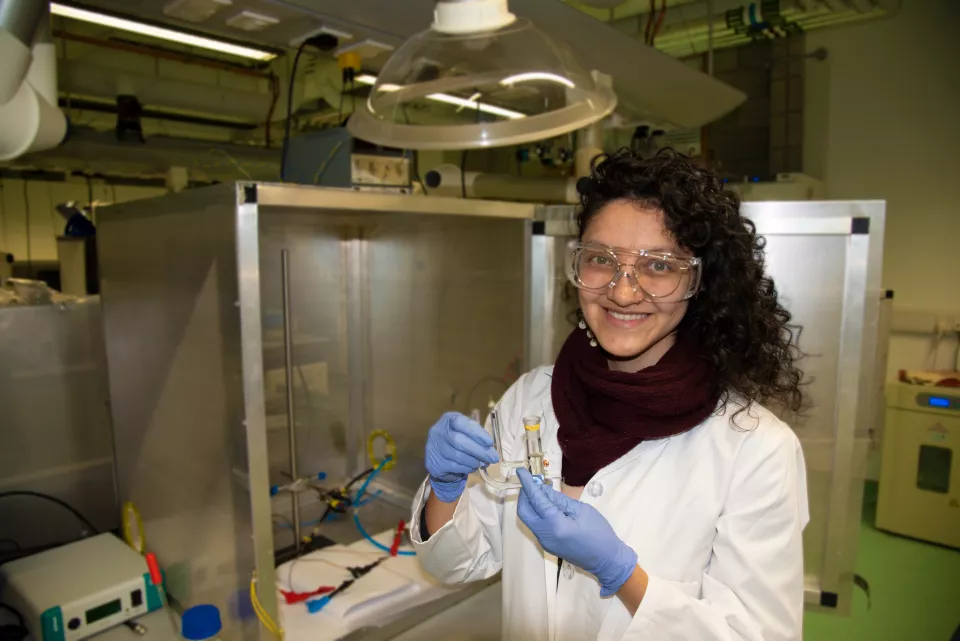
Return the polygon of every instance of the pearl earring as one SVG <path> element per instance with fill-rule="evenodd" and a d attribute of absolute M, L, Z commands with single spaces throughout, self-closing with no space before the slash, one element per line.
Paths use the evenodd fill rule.
<path fill-rule="evenodd" d="M 597 341 L 592 333 L 589 329 L 582 315 L 582 311 L 578 310 L 578 314 L 580 318 L 578 326 L 581 330 L 586 330 L 587 337 L 590 339 L 590 343 L 591 347 L 597 347 L 598 345 Z"/>

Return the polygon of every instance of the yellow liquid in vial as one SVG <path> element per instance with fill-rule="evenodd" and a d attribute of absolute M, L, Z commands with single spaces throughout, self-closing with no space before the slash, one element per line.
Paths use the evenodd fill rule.
<path fill-rule="evenodd" d="M 544 469 L 544 455 L 541 453 L 534 453 L 528 456 L 528 460 L 531 475 L 543 477 L 545 474 Z"/>

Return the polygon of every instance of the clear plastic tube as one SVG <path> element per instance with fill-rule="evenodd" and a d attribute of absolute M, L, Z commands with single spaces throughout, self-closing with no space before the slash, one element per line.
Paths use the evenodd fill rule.
<path fill-rule="evenodd" d="M 541 481 L 544 479 L 544 457 L 542 445 L 540 426 L 541 420 L 539 416 L 533 416 L 523 418 L 525 434 L 525 445 L 527 461 L 531 475 Z"/>

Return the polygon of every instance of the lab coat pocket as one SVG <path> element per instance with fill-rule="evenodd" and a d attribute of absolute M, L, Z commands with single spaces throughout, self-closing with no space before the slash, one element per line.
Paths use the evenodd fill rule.
<path fill-rule="evenodd" d="M 700 599 L 701 595 L 701 583 L 698 581 L 685 582 L 677 581 L 671 581 L 667 580 L 666 582 L 672 586 L 678 589 L 688 596 L 695 599 Z"/>
<path fill-rule="evenodd" d="M 633 620 L 626 608 L 618 601 L 609 611 L 603 622 L 597 637 L 598 641 L 620 641 L 625 635 Z M 701 585 L 699 581 L 679 581 L 663 580 L 663 582 L 676 589 L 693 599 L 700 599 Z"/>

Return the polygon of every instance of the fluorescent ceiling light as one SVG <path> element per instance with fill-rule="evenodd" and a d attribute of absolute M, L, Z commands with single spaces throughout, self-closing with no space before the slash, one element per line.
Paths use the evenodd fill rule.
<path fill-rule="evenodd" d="M 571 89 L 575 88 L 575 84 L 567 78 L 557 74 L 544 72 L 526 72 L 507 77 L 500 81 L 500 85 L 513 85 L 517 83 L 533 81 L 539 80 L 552 82 L 563 85 Z"/>
<path fill-rule="evenodd" d="M 84 9 L 51 2 L 51 12 L 55 15 L 138 34 L 163 40 L 260 61 L 269 61 L 276 58 L 276 54 L 269 52 L 161 27 Z"/>
<path fill-rule="evenodd" d="M 500 116 L 511 119 L 525 118 L 525 114 L 487 104 L 474 101 L 443 93 L 435 93 L 427 96 L 429 99 L 465 108 L 476 109 L 482 112 Z"/>
<path fill-rule="evenodd" d="M 444 93 L 436 93 L 425 96 L 431 100 L 464 108 L 475 109 L 482 112 L 511 119 L 518 119 L 526 117 L 525 114 L 488 104 L 476 102 L 475 100 L 467 99 Z M 358 82 L 367 85 L 374 85 L 378 79 L 374 76 L 367 74 L 361 74 L 354 79 Z M 393 92 L 399 90 L 399 85 L 385 84 L 378 89 L 385 92 Z"/>

